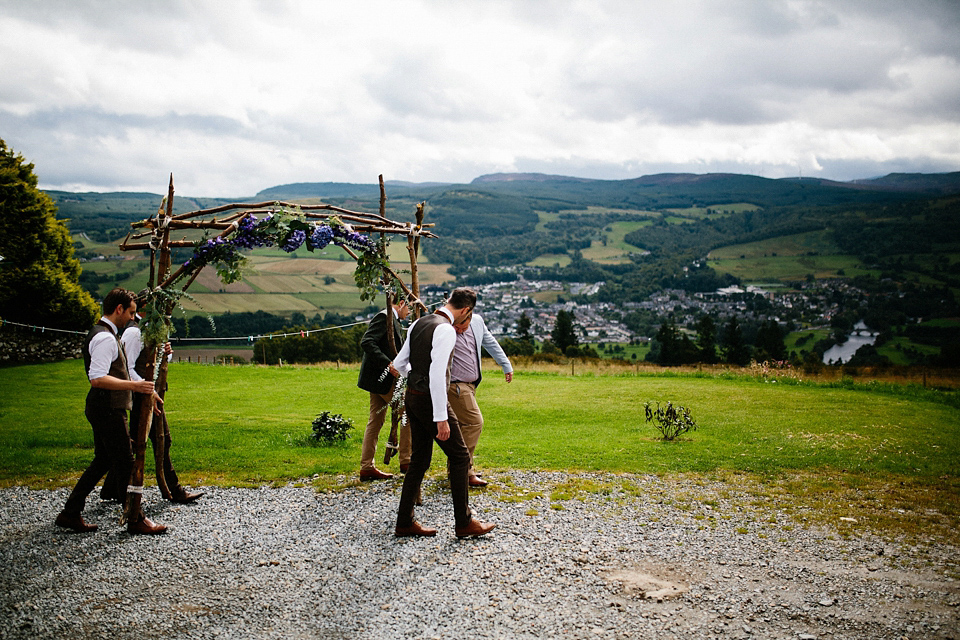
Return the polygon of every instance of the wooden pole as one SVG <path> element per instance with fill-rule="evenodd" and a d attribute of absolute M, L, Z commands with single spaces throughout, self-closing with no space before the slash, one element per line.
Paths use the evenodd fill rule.
<path fill-rule="evenodd" d="M 145 450 L 147 437 L 152 425 L 155 403 L 154 395 L 143 396 L 137 428 L 133 441 L 135 457 L 127 494 L 126 519 L 129 523 L 137 521 L 142 515 L 142 494 L 144 482 Z M 174 182 L 171 172 L 165 209 L 158 212 L 157 226 L 160 234 L 158 269 L 159 279 L 167 278 L 170 268 L 169 228 L 166 223 L 173 215 Z M 155 356 L 146 368 L 146 379 L 153 380 L 157 383 L 165 383 L 166 379 L 167 362 L 165 357 L 160 358 L 160 371 L 156 371 L 157 355 L 162 353 L 163 345 L 148 343 L 143 347 Z M 157 309 L 164 318 L 170 315 L 172 308 Z"/>
<path fill-rule="evenodd" d="M 137 426 L 133 439 L 134 451 L 134 464 L 128 484 L 125 515 L 125 522 L 132 523 L 139 521 L 142 514 L 142 494 L 144 486 L 145 443 L 152 424 L 154 405 L 154 399 L 152 394 L 148 396 L 143 394 L 141 400 Z M 157 349 L 153 347 L 154 356 L 146 367 L 146 379 L 153 379 Z M 146 344 L 144 348 L 151 348 Z"/>
<path fill-rule="evenodd" d="M 424 209 L 425 203 L 422 202 L 417 205 L 416 214 L 417 225 L 415 229 L 417 233 L 412 235 L 408 235 L 408 251 L 411 269 L 411 289 L 416 300 L 419 300 L 419 282 L 417 264 L 419 245 L 419 231 L 422 225 L 424 214 Z M 420 307 L 422 307 L 424 312 L 428 311 L 425 306 L 421 304 L 415 310 L 415 318 L 420 318 Z"/>

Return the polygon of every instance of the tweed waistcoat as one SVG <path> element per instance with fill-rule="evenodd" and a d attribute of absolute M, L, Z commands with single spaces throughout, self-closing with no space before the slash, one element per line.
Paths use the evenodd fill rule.
<path fill-rule="evenodd" d="M 410 328 L 410 362 L 411 370 L 408 377 L 408 388 L 421 393 L 429 394 L 429 374 L 432 356 L 433 335 L 437 328 L 443 324 L 449 324 L 449 319 L 439 314 L 431 314 L 421 318 Z M 446 382 L 449 383 L 450 373 L 450 364 L 449 360 L 446 364 Z"/>
<path fill-rule="evenodd" d="M 86 371 L 89 377 L 91 363 L 90 344 L 93 339 L 98 333 L 109 332 L 117 342 L 118 355 L 111 363 L 108 374 L 113 377 L 125 380 L 129 379 L 126 360 L 122 346 L 112 328 L 101 320 L 96 323 L 87 334 L 84 347 L 82 352 Z M 121 409 L 130 410 L 132 406 L 132 393 L 128 391 L 115 391 L 91 387 L 87 397 L 87 402 L 99 408 L 108 409 Z"/>

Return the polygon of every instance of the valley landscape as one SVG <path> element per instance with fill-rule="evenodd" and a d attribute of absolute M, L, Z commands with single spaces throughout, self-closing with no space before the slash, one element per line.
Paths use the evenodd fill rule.
<path fill-rule="evenodd" d="M 493 174 L 463 185 L 387 183 L 387 218 L 411 222 L 416 204 L 422 201 L 438 238 L 425 241 L 418 263 L 426 301 L 439 302 L 443 290 L 462 283 L 481 289 L 480 308 L 497 335 L 516 339 L 521 313 L 531 319 L 531 336 L 539 343 L 548 339 L 560 309 L 574 314 L 581 344 L 592 345 L 595 355 L 632 359 L 657 357 L 657 333 L 666 322 L 694 340 L 698 318 L 710 314 L 718 328 L 735 316 L 744 323 L 749 343 L 763 324 L 772 321 L 780 325 L 788 348 L 813 335 L 817 340 L 784 353 L 799 363 L 816 343 L 821 354 L 862 320 L 881 336 L 873 363 L 956 365 L 957 339 L 948 336 L 960 328 L 960 173 L 895 175 L 845 184 L 817 179 L 771 179 L 735 174 L 669 174 L 613 181 L 530 174 Z M 351 258 L 335 246 L 313 253 L 301 249 L 288 254 L 272 249 L 253 250 L 242 281 L 225 286 L 208 266 L 193 285 L 183 305 L 183 323 L 194 317 L 261 313 L 275 317 L 274 329 L 360 322 L 376 309 L 357 296 Z M 145 254 L 117 250 L 131 223 L 153 214 L 162 197 L 139 193 L 75 193 L 49 192 L 70 228 L 83 268 L 82 283 L 97 296 L 116 284 L 136 290 L 145 285 L 149 267 Z M 272 187 L 243 200 L 175 197 L 176 212 L 235 202 L 321 203 L 375 212 L 380 191 L 374 184 L 301 183 Z M 392 245 L 388 257 L 399 270 L 408 262 L 406 246 Z M 200 329 L 200 337 L 234 337 Z M 190 250 L 181 250 L 175 259 L 187 260 Z"/>

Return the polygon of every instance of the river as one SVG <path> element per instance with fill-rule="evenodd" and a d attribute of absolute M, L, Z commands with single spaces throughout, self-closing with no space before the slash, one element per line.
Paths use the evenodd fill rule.
<path fill-rule="evenodd" d="M 878 333 L 870 331 L 863 322 L 859 322 L 855 325 L 853 333 L 848 336 L 848 340 L 841 344 L 835 345 L 825 352 L 823 356 L 823 361 L 826 365 L 832 362 L 837 363 L 847 362 L 855 353 L 862 346 L 874 343 Z"/>

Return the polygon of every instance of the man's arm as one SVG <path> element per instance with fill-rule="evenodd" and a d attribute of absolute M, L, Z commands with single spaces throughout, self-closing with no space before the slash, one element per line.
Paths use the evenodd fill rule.
<path fill-rule="evenodd" d="M 150 381 L 144 381 L 126 380 L 109 375 L 110 364 L 119 354 L 119 346 L 116 338 L 112 333 L 102 332 L 94 337 L 90 344 L 91 364 L 89 374 L 90 383 L 92 387 L 106 390 L 121 391 L 132 391 L 149 394 L 154 392 L 154 383 Z"/>
<path fill-rule="evenodd" d="M 403 345 L 398 353 L 397 357 L 389 365 L 390 371 L 392 375 L 407 377 L 411 369 L 410 362 L 410 341 L 413 327 L 416 323 L 416 320 L 410 327 Z"/>
<path fill-rule="evenodd" d="M 480 324 L 482 328 L 482 338 L 481 343 L 483 347 L 493 358 L 503 371 L 506 377 L 507 382 L 511 382 L 513 369 L 512 364 L 500 345 L 496 339 L 486 326 L 482 319 L 480 319 Z"/>
<path fill-rule="evenodd" d="M 436 423 L 446 422 L 448 417 L 447 410 L 447 371 L 451 355 L 456 342 L 456 333 L 452 325 L 442 324 L 434 331 L 431 350 L 431 361 L 429 373 L 430 393 L 433 410 L 433 418 Z"/>

